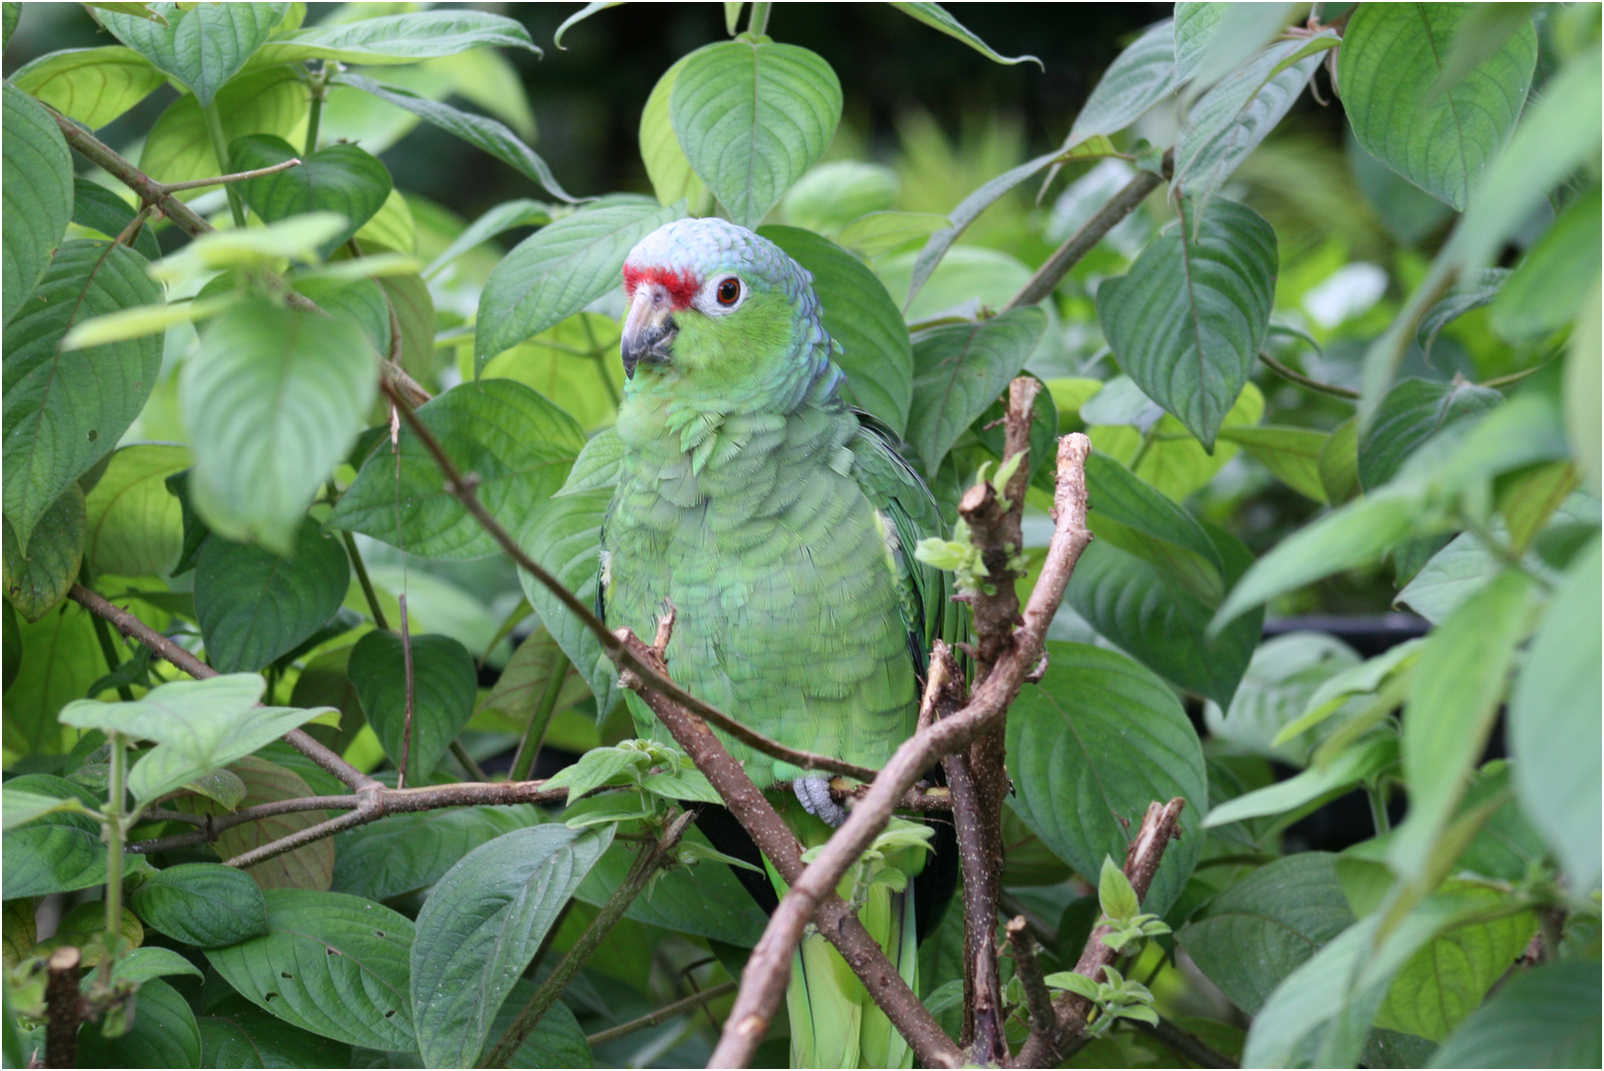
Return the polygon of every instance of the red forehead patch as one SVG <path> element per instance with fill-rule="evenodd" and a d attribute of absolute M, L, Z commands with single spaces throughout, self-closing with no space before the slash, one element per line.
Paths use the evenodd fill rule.
<path fill-rule="evenodd" d="M 689 274 L 658 267 L 640 267 L 625 264 L 623 275 L 626 291 L 632 296 L 641 283 L 653 283 L 663 287 L 669 296 L 674 308 L 679 309 L 687 308 L 700 287 L 700 282 Z"/>

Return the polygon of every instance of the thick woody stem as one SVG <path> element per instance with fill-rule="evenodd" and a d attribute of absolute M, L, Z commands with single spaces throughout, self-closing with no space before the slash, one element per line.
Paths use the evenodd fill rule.
<path fill-rule="evenodd" d="M 78 948 L 68 946 L 56 949 L 47 960 L 45 1066 L 55 1068 L 75 1067 L 77 1035 L 86 1010 L 80 989 L 79 975 L 80 955 Z"/>

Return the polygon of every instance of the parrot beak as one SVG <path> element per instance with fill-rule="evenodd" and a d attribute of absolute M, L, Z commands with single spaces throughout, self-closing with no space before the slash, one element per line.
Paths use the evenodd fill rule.
<path fill-rule="evenodd" d="M 672 357 L 669 348 L 678 330 L 671 316 L 672 306 L 670 297 L 665 288 L 653 282 L 643 282 L 636 287 L 622 330 L 621 341 L 621 354 L 626 377 L 632 378 L 636 365 L 642 361 L 650 363 L 664 363 Z"/>

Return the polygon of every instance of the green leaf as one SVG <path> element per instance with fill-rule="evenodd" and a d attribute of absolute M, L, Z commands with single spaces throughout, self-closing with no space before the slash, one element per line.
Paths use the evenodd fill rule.
<path fill-rule="evenodd" d="M 350 568 L 340 541 L 322 533 L 316 523 L 306 518 L 296 531 L 293 556 L 287 560 L 260 548 L 228 541 L 215 535 L 204 543 L 197 557 L 195 583 L 197 615 L 210 664 L 222 671 L 261 669 L 308 638 L 332 616 L 346 594 Z"/>
<path fill-rule="evenodd" d="M 95 573 L 129 576 L 168 576 L 175 568 L 183 543 L 180 502 L 166 490 L 165 479 L 192 464 L 187 447 L 153 444 L 124 446 L 112 454 L 106 469 L 86 498 L 87 532 L 85 554 Z"/>
<path fill-rule="evenodd" d="M 679 216 L 679 211 L 636 203 L 618 203 L 584 210 L 544 227 L 515 247 L 492 271 L 480 298 L 475 348 L 478 368 L 494 355 L 568 318 L 614 287 L 621 287 L 621 268 L 630 249 L 649 232 Z"/>
<path fill-rule="evenodd" d="M 346 318 L 331 318 L 257 299 L 234 305 L 204 328 L 200 351 L 182 367 L 179 402 L 196 460 L 189 479 L 193 506 L 214 532 L 228 539 L 257 542 L 278 553 L 289 554 L 297 542 L 296 531 L 310 500 L 351 446 L 377 390 L 376 355 L 362 329 Z"/>
<path fill-rule="evenodd" d="M 1514 974 L 1486 1004 L 1471 1014 L 1438 1049 L 1430 1066 L 1441 1068 L 1470 1067 L 1588 1067 L 1600 1064 L 1600 980 L 1596 962 L 1554 962 Z"/>
<path fill-rule="evenodd" d="M 241 943 L 205 953 L 210 964 L 234 989 L 253 1003 L 293 1026 L 350 1044 L 389 1051 L 410 1051 L 417 1045 L 408 995 L 408 958 L 414 937 L 413 921 L 376 903 L 341 894 L 294 889 L 269 889 L 266 894 L 269 933 Z"/>
<path fill-rule="evenodd" d="M 599 573 L 600 532 L 604 516 L 612 497 L 612 488 L 607 486 L 557 495 L 534 508 L 518 536 L 519 546 L 537 563 L 557 578 L 585 607 L 595 606 Z M 535 578 L 519 569 L 519 583 L 542 622 L 585 679 L 597 701 L 598 716 L 604 716 L 617 697 L 617 670 L 602 649 L 600 641 Z"/>
<path fill-rule="evenodd" d="M 1174 52 L 1177 82 L 1183 82 L 1191 79 L 1213 38 L 1225 13 L 1232 6 L 1226 3 L 1185 2 L 1174 5 Z"/>
<path fill-rule="evenodd" d="M 17 87 L 93 130 L 109 124 L 164 84 L 166 80 L 161 71 L 139 53 L 120 45 L 54 51 L 35 59 L 16 71 L 11 80 Z"/>
<path fill-rule="evenodd" d="M 874 259 L 904 250 L 916 243 L 921 243 L 936 231 L 948 225 L 948 218 L 940 213 L 924 212 L 885 211 L 868 213 L 845 225 L 835 237 L 839 244 L 865 258 Z"/>
<path fill-rule="evenodd" d="M 1418 638 L 1395 645 L 1380 655 L 1343 669 L 1321 680 L 1306 700 L 1299 718 L 1283 726 L 1271 741 L 1271 746 L 1278 746 L 1294 738 L 1335 713 L 1348 698 L 1377 694 L 1396 674 L 1408 672 L 1412 667 L 1424 640 Z"/>
<path fill-rule="evenodd" d="M 508 833 L 471 851 L 435 885 L 418 916 L 418 938 L 411 951 L 411 1001 L 423 1061 L 436 1066 L 464 1066 L 475 1061 L 499 1008 L 578 885 L 611 841 L 611 830 L 579 833 L 562 826 L 546 824 Z"/>
<path fill-rule="evenodd" d="M 1599 883 L 1600 851 L 1596 832 L 1600 826 L 1600 786 L 1599 737 L 1600 687 L 1599 683 L 1600 613 L 1596 596 L 1600 588 L 1600 552 L 1597 540 L 1567 571 L 1545 613 L 1510 697 L 1507 730 L 1514 763 L 1514 785 L 1521 805 L 1558 857 L 1573 888 L 1590 890 Z"/>
<path fill-rule="evenodd" d="M 1399 970 L 1376 1017 L 1375 1026 L 1440 1041 L 1481 1004 L 1490 988 L 1502 977 L 1526 949 L 1538 925 L 1532 913 L 1521 913 L 1474 925 L 1461 926 L 1438 937 L 1415 953 Z"/>
<path fill-rule="evenodd" d="M 198 5 L 183 10 L 178 5 L 162 4 L 156 8 L 165 18 L 165 22 L 102 9 L 98 19 L 109 32 L 190 89 L 202 107 L 210 105 L 224 84 L 242 69 L 259 47 L 264 44 L 287 10 L 287 4 L 259 3 L 242 5 Z"/>
<path fill-rule="evenodd" d="M 245 872 L 263 889 L 288 888 L 325 890 L 329 886 L 334 865 L 334 841 L 322 838 L 247 868 Z M 244 784 L 247 791 L 240 806 L 250 806 L 306 797 L 315 794 L 308 782 L 290 768 L 254 755 L 239 760 L 229 768 Z M 214 847 L 220 857 L 227 859 L 283 837 L 289 836 L 321 823 L 329 817 L 328 812 L 312 810 L 275 815 L 226 829 L 217 836 Z M 229 811 L 209 798 L 191 796 L 176 799 L 177 806 L 192 813 L 220 815 Z"/>
<path fill-rule="evenodd" d="M 1529 629 L 1533 582 L 1522 574 L 1509 570 L 1467 600 L 1428 638 L 1412 676 L 1401 744 L 1404 774 L 1410 789 L 1410 804 L 1405 823 L 1396 831 L 1387 858 L 1398 873 L 1412 876 L 1422 870 L 1483 748 L 1504 693 L 1516 648 Z"/>
<path fill-rule="evenodd" d="M 457 258 L 507 230 L 530 226 L 544 226 L 552 221 L 550 205 L 529 199 L 515 199 L 495 205 L 461 231 L 429 264 L 422 273 L 425 278 L 432 278 Z"/>
<path fill-rule="evenodd" d="M 750 949 L 761 938 L 767 919 L 728 865 L 705 858 L 689 868 L 677 867 L 661 872 L 647 889 L 630 904 L 626 917 L 677 933 L 697 935 Z M 633 846 L 616 841 L 595 865 L 573 895 L 577 900 L 596 907 L 603 906 L 623 881 L 638 852 Z M 691 851 L 711 850 L 704 836 L 695 828 L 687 830 L 682 844 Z"/>
<path fill-rule="evenodd" d="M 84 496 L 77 484 L 71 484 L 42 516 L 24 553 L 8 520 L 3 523 L 3 548 L 4 590 L 7 599 L 27 621 L 37 621 L 62 601 L 78 576 L 85 540 Z"/>
<path fill-rule="evenodd" d="M 1498 151 L 1520 112 L 1531 83 L 1538 49 L 1536 31 L 1529 25 L 1472 68 L 1460 82 L 1434 93 L 1452 43 L 1473 9 L 1452 4 L 1436 3 L 1405 6 L 1378 5 L 1356 10 L 1344 32 L 1338 72 L 1347 117 L 1364 148 L 1418 186 L 1463 211 L 1487 161 Z"/>
<path fill-rule="evenodd" d="M 1398 750 L 1395 738 L 1387 732 L 1370 736 L 1339 754 L 1324 766 L 1312 766 L 1291 778 L 1227 801 L 1209 811 L 1204 828 L 1214 828 L 1245 819 L 1286 813 L 1311 802 L 1347 789 L 1396 763 Z"/>
<path fill-rule="evenodd" d="M 194 239 L 177 252 L 149 266 L 152 276 L 169 283 L 189 283 L 219 271 L 238 268 L 280 270 L 288 259 L 315 261 L 320 244 L 344 227 L 344 218 L 332 211 L 304 215 L 261 227 L 207 232 Z M 208 284 L 219 296 L 227 292 L 227 285 L 214 281 Z"/>
<path fill-rule="evenodd" d="M 1221 427 L 1220 440 L 1240 445 L 1247 455 L 1262 464 L 1291 489 L 1321 504 L 1326 504 L 1328 500 L 1320 469 L 1321 458 L 1333 434 L 1299 426 Z"/>
<path fill-rule="evenodd" d="M 707 204 L 707 187 L 696 174 L 676 137 L 670 114 L 670 99 L 675 82 L 692 55 L 687 54 L 674 63 L 657 81 L 642 110 L 638 134 L 641 158 L 657 199 L 666 206 L 683 200 L 695 209 Z"/>
<path fill-rule="evenodd" d="M 9 782 L 3 789 L 4 831 L 19 827 L 45 815 L 60 812 L 81 813 L 87 815 L 93 813 L 80 800 L 71 796 L 46 795 L 15 788 Z"/>
<path fill-rule="evenodd" d="M 1468 598 L 1487 584 L 1503 567 L 1503 561 L 1474 533 L 1466 532 L 1457 536 L 1432 555 L 1394 599 L 1396 605 L 1405 606 L 1434 624 L 1441 624 Z M 1497 536 L 1505 535 L 1500 525 L 1495 528 Z"/>
<path fill-rule="evenodd" d="M 489 47 L 520 49 L 540 54 L 525 28 L 513 18 L 466 8 L 451 8 L 363 18 L 353 22 L 328 22 L 281 36 L 258 51 L 254 65 L 282 65 L 313 58 L 362 65 L 404 64 Z"/>
<path fill-rule="evenodd" d="M 1238 1007 L 1252 1016 L 1260 1011 L 1278 984 L 1356 920 L 1338 882 L 1334 855 L 1309 851 L 1281 858 L 1255 870 L 1244 880 L 1214 898 L 1202 915 L 1181 929 L 1176 938 L 1204 974 Z"/>
<path fill-rule="evenodd" d="M 1589 292 L 1589 280 L 1597 278 L 1600 270 L 1601 200 L 1598 189 L 1577 196 L 1526 254 L 1493 301 L 1488 324 L 1499 336 L 1512 341 L 1535 341 L 1569 324 L 1577 315 Z"/>
<path fill-rule="evenodd" d="M 563 21 L 553 33 L 553 44 L 560 50 L 566 50 L 561 41 L 567 30 L 579 22 L 599 12 L 621 4 L 622 0 L 601 0 L 586 4 Z M 734 31 L 733 17 L 729 13 L 729 5 L 726 4 L 726 21 L 729 27 L 729 32 L 733 37 Z M 735 5 L 738 11 L 739 5 Z"/>
<path fill-rule="evenodd" d="M 625 379 L 620 354 L 621 321 L 597 312 L 582 312 L 564 320 L 548 330 L 495 356 L 480 368 L 478 379 L 512 379 L 550 399 L 561 399 L 564 412 L 587 430 L 613 424 Z M 471 340 L 465 350 L 459 350 L 459 366 L 468 378 L 472 373 Z"/>
<path fill-rule="evenodd" d="M 1124 920 L 1132 918 L 1139 913 L 1140 905 L 1131 883 L 1110 856 L 1105 855 L 1100 872 L 1098 886 L 1099 903 L 1103 914 L 1112 920 Z"/>
<path fill-rule="evenodd" d="M 397 814 L 337 835 L 332 890 L 383 901 L 432 885 L 465 854 L 490 840 L 539 820 L 532 808 L 474 807 L 424 813 Z"/>
<path fill-rule="evenodd" d="M 472 655 L 458 641 L 442 635 L 415 635 L 411 637 L 414 699 L 407 770 L 414 780 L 426 780 L 473 712 L 476 674 Z M 389 632 L 373 631 L 362 637 L 351 653 L 348 673 L 360 697 L 367 719 L 391 760 L 399 767 L 404 748 L 407 693 L 402 638 Z"/>
<path fill-rule="evenodd" d="M 73 192 L 72 161 L 64 139 L 54 120 L 37 102 L 8 82 L 4 88 L 2 160 L 4 217 L 9 221 L 4 231 L 3 319 L 8 323 L 40 281 L 64 233 L 72 212 Z M 7 382 L 14 382 L 7 368 Z"/>
<path fill-rule="evenodd" d="M 1117 653 L 1083 645 L 1049 642 L 1049 667 L 1040 685 L 1022 691 L 1008 723 L 1008 771 L 1017 789 L 1010 806 L 1054 853 L 1084 876 L 1097 872 L 1103 855 L 1122 857 L 1150 802 L 1181 796 L 1188 801 L 1180 819 L 1184 837 L 1172 843 L 1148 891 L 1143 910 L 1163 916 L 1179 895 L 1201 851 L 1199 821 L 1208 795 L 1202 752 L 1195 732 L 1170 689 L 1148 671 Z"/>
<path fill-rule="evenodd" d="M 1290 746 L 1273 744 L 1286 726 L 1302 715 L 1312 695 L 1326 680 L 1358 663 L 1358 657 L 1345 643 L 1324 633 L 1292 632 L 1271 639 L 1254 649 L 1240 686 L 1224 712 L 1216 702 L 1205 704 L 1204 722 L 1212 738 L 1231 751 L 1259 755 L 1295 766 L 1304 766 L 1315 740 L 1301 741 Z"/>
<path fill-rule="evenodd" d="M 3 895 L 6 900 L 71 891 L 103 884 L 106 879 L 106 850 L 97 832 L 69 826 L 38 822 L 3 833 L 5 865 Z"/>
<path fill-rule="evenodd" d="M 496 378 L 460 384 L 418 408 L 418 417 L 461 470 L 474 472 L 481 479 L 476 492 L 486 509 L 511 529 L 537 505 L 559 489 L 586 438 L 573 418 L 536 392 L 516 381 Z M 417 555 L 457 560 L 483 557 L 498 551 L 497 545 L 445 486 L 438 465 L 410 428 L 403 428 L 399 437 L 400 469 L 388 443 L 383 441 L 365 463 L 328 520 L 331 526 L 363 533 Z"/>
<path fill-rule="evenodd" d="M 1144 559 L 1184 585 L 1193 594 L 1210 603 L 1217 603 L 1224 590 L 1224 568 L 1219 549 L 1201 525 L 1184 509 L 1142 481 L 1117 461 L 1095 452 L 1087 458 L 1086 469 L 1089 497 L 1089 524 L 1096 538 Z"/>
<path fill-rule="evenodd" d="M 585 1032 L 568 1006 L 559 1000 L 554 1002 L 513 1054 L 509 1066 L 548 1068 L 590 1068 L 597 1065 L 597 1058 L 592 1054 Z M 515 985 L 496 1017 L 486 1043 L 486 1055 L 496 1041 L 510 1029 L 516 1017 L 535 994 L 535 982 L 523 977 Z"/>
<path fill-rule="evenodd" d="M 1114 134 L 1128 126 L 1171 92 L 1176 84 L 1173 20 L 1164 20 L 1151 26 L 1123 51 L 1104 72 L 1077 115 L 1063 147 L 1070 148 L 1093 136 Z"/>
<path fill-rule="evenodd" d="M 183 996 L 169 984 L 153 978 L 139 986 L 136 1010 L 130 1029 L 114 1038 L 105 1037 L 102 1023 L 87 1022 L 78 1036 L 77 1067 L 179 1068 L 200 1066 L 201 1044 L 199 1031 L 193 1010 Z"/>
<path fill-rule="evenodd" d="M 1601 457 L 1600 412 L 1604 407 L 1604 392 L 1601 388 L 1601 351 L 1604 347 L 1604 319 L 1601 315 L 1601 296 L 1599 279 L 1596 275 L 1593 287 L 1578 312 L 1564 368 L 1563 405 L 1563 425 L 1575 459 L 1585 475 L 1587 485 L 1595 497 L 1599 495 L 1604 461 Z"/>
<path fill-rule="evenodd" d="M 136 948 L 117 960 L 112 969 L 113 983 L 126 981 L 141 984 L 153 978 L 167 977 L 182 974 L 204 979 L 204 972 L 181 954 L 171 949 L 153 946 Z"/>
<path fill-rule="evenodd" d="M 131 893 L 129 905 L 146 925 L 179 942 L 203 948 L 213 948 L 235 944 L 268 932 L 266 902 L 256 882 L 240 869 L 209 863 L 185 863 L 160 870 Z"/>
<path fill-rule="evenodd" d="M 334 144 L 305 156 L 286 141 L 271 135 L 250 135 L 231 142 L 229 171 L 240 172 L 265 168 L 298 158 L 302 163 L 287 170 L 247 180 L 235 185 L 246 202 L 264 222 L 273 223 L 310 212 L 337 212 L 346 219 L 346 227 L 323 243 L 319 252 L 325 258 L 359 230 L 383 206 L 393 187 L 388 171 L 378 159 L 352 144 Z"/>
<path fill-rule="evenodd" d="M 350 72 L 335 75 L 332 83 L 352 87 L 405 110 L 502 161 L 561 201 L 575 204 L 578 199 L 569 194 L 557 181 L 546 162 L 537 154 L 510 128 L 495 119 L 465 111 L 411 92 L 403 88 L 387 86 Z"/>
<path fill-rule="evenodd" d="M 479 702 L 474 717 L 483 721 L 492 720 L 505 731 L 522 733 L 545 706 L 547 717 L 580 701 L 588 695 L 588 690 L 560 648 L 543 626 L 538 626 L 517 646 L 493 687 Z"/>
<path fill-rule="evenodd" d="M 4 343 L 4 403 L 5 513 L 20 543 L 27 544 L 35 525 L 67 486 L 111 449 L 144 405 L 161 366 L 161 339 L 147 338 L 63 353 L 59 347 L 67 332 L 79 319 L 160 300 L 160 293 L 145 275 L 143 258 L 128 248 L 95 241 L 72 240 L 62 244 L 29 301 L 7 325 Z"/>
<path fill-rule="evenodd" d="M 249 135 L 272 135 L 296 142 L 305 126 L 310 92 L 299 72 L 286 66 L 246 72 L 221 89 L 216 100 L 226 141 Z M 186 94 L 173 101 L 150 128 L 139 159 L 139 169 L 160 182 L 177 182 L 216 177 L 226 170 L 215 155 L 200 105 L 193 95 Z M 199 191 L 188 191 L 178 195 L 185 198 L 196 196 Z"/>
<path fill-rule="evenodd" d="M 76 603 L 66 602 L 38 622 L 22 626 L 18 633 L 7 632 L 5 650 L 27 652 L 3 696 L 7 714 L 0 721 L 6 751 L 17 754 L 61 754 L 70 747 L 72 736 L 54 717 L 65 703 L 88 693 L 91 686 L 106 672 L 106 662 L 100 653 L 91 615 Z"/>
<path fill-rule="evenodd" d="M 896 201 L 900 185 L 896 174 L 890 167 L 853 160 L 835 160 L 813 166 L 791 188 L 781 202 L 781 214 L 786 222 L 796 227 L 833 236 L 849 223 L 869 213 L 891 209 Z"/>
<path fill-rule="evenodd" d="M 891 6 L 912 18 L 934 29 L 967 45 L 995 63 L 1010 65 L 1028 61 L 1036 63 L 1039 68 L 1045 70 L 1044 66 L 1037 57 L 1030 55 L 1010 57 L 997 53 L 978 37 L 962 25 L 939 4 L 924 2 L 893 2 Z"/>
<path fill-rule="evenodd" d="M 289 1026 L 238 997 L 231 997 L 220 1005 L 208 1005 L 207 1013 L 197 1018 L 201 1036 L 203 1066 L 241 1068 L 264 1067 L 345 1067 L 352 1063 L 351 1047 Z"/>
<path fill-rule="evenodd" d="M 922 334 L 914 345 L 913 400 L 906 437 L 927 473 L 934 473 L 960 435 L 999 395 L 1024 364 L 1046 326 L 1046 318 L 1040 309 L 1026 306 L 988 320 L 935 328 Z"/>
<path fill-rule="evenodd" d="M 135 218 L 135 208 L 105 186 L 85 178 L 74 178 L 72 222 L 109 239 L 116 239 Z M 133 248 L 149 260 L 158 259 L 162 254 L 152 229 L 143 225 L 132 240 Z"/>
<path fill-rule="evenodd" d="M 670 113 L 675 135 L 693 169 L 739 224 L 755 228 L 795 180 L 825 151 L 840 119 L 842 104 L 841 84 L 827 62 L 807 49 L 765 41 L 739 40 L 708 45 L 691 54 L 675 78 L 670 95 Z"/>
<path fill-rule="evenodd" d="M 810 232 L 792 227 L 768 226 L 760 231 L 812 274 L 825 329 L 843 350 L 834 357 L 847 375 L 846 398 L 890 426 L 900 436 L 906 427 L 912 398 L 913 354 L 908 332 L 898 308 L 880 280 L 863 263 L 838 246 Z"/>
<path fill-rule="evenodd" d="M 1422 318 L 1416 334 L 1417 342 L 1428 358 L 1435 341 L 1444 326 L 1461 316 L 1494 300 L 1511 272 L 1506 268 L 1487 268 L 1470 274 L 1468 278 L 1450 290 L 1429 309 Z"/>
<path fill-rule="evenodd" d="M 1246 383 L 1267 329 L 1277 269 L 1276 240 L 1270 226 L 1252 210 L 1230 201 L 1215 201 L 1192 237 L 1193 219 L 1183 203 L 1182 219 L 1148 245 L 1126 276 L 1104 281 L 1097 294 L 1099 320 L 1122 369 L 1154 400 L 1174 415 L 1210 449 L 1228 411 Z"/>
<path fill-rule="evenodd" d="M 1223 77 L 1236 73 L 1262 56 L 1261 49 L 1273 52 L 1280 51 L 1273 42 L 1287 26 L 1298 5 L 1289 3 L 1237 4 L 1188 4 L 1178 5 L 1178 19 L 1182 8 L 1212 8 L 1202 25 L 1193 28 L 1207 31 L 1188 42 L 1187 77 L 1191 83 L 1185 96 L 1193 98 Z M 1313 39 L 1293 40 L 1294 45 L 1313 45 Z M 1195 18 L 1197 11 L 1187 12 Z"/>

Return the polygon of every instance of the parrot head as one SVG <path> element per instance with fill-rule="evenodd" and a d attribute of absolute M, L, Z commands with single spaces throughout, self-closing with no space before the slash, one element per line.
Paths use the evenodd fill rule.
<path fill-rule="evenodd" d="M 636 388 L 641 378 L 664 379 L 681 389 L 699 387 L 739 393 L 766 390 L 792 394 L 798 381 L 812 382 L 828 364 L 830 341 L 822 326 L 811 274 L 772 242 L 750 230 L 718 218 L 686 218 L 666 224 L 642 239 L 626 257 L 622 275 L 629 306 L 622 330 L 621 351 L 625 372 Z"/>

